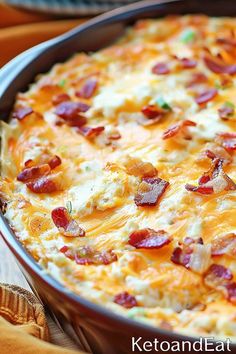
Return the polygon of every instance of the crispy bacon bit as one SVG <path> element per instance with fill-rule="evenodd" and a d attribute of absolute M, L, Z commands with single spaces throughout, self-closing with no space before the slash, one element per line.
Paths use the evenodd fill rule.
<path fill-rule="evenodd" d="M 86 126 L 78 128 L 78 132 L 84 136 L 88 138 L 93 138 L 97 136 L 102 133 L 105 129 L 105 127 L 101 126 L 95 127 L 91 127 Z"/>
<path fill-rule="evenodd" d="M 57 191 L 60 189 L 57 183 L 53 180 L 53 176 L 49 175 L 45 176 L 43 176 L 39 178 L 26 183 L 26 185 L 32 192 L 41 194 L 42 193 L 52 193 Z"/>
<path fill-rule="evenodd" d="M 227 294 L 227 297 L 228 301 L 233 302 L 231 303 L 236 304 L 236 282 L 232 282 L 226 285 Z"/>
<path fill-rule="evenodd" d="M 223 293 L 227 300 L 233 303 L 236 303 L 236 283 L 232 281 L 233 277 L 231 270 L 221 265 L 217 264 L 212 264 L 204 276 L 204 281 L 205 285 L 211 288 L 219 291 Z"/>
<path fill-rule="evenodd" d="M 168 65 L 166 63 L 162 62 L 158 63 L 152 68 L 152 73 L 158 75 L 164 75 L 169 74 L 170 71 Z"/>
<path fill-rule="evenodd" d="M 72 219 L 72 218 L 65 207 L 59 207 L 52 210 L 51 215 L 52 218 L 54 223 L 58 229 L 61 234 L 66 237 L 81 237 L 85 236 L 85 232 L 78 224 L 76 220 Z"/>
<path fill-rule="evenodd" d="M 202 185 L 200 186 L 194 186 L 190 184 L 186 184 L 185 187 L 186 190 L 192 192 L 196 192 L 200 194 L 206 194 L 206 195 L 214 193 L 214 191 L 213 187 L 209 186 L 210 187 Z"/>
<path fill-rule="evenodd" d="M 223 106 L 218 109 L 218 111 L 220 118 L 224 120 L 228 120 L 233 115 L 235 111 L 234 107 L 228 104 L 229 105 L 225 104 Z"/>
<path fill-rule="evenodd" d="M 108 251 L 104 251 L 100 252 L 95 250 L 88 246 L 81 247 L 77 249 L 71 249 L 67 246 L 63 246 L 60 250 L 60 252 L 64 253 L 66 257 L 70 259 L 75 261 L 77 264 L 82 265 L 100 265 L 102 264 L 107 265 L 113 262 L 117 261 L 117 257 L 115 253 L 114 252 L 110 250 Z"/>
<path fill-rule="evenodd" d="M 189 88 L 193 87 L 197 85 L 206 83 L 208 80 L 206 75 L 200 72 L 198 73 L 194 73 L 192 76 L 191 80 L 187 83 L 187 87 Z"/>
<path fill-rule="evenodd" d="M 56 155 L 54 155 L 48 162 L 49 165 L 51 169 L 55 169 L 57 166 L 61 165 L 62 162 L 61 161 L 60 157 Z"/>
<path fill-rule="evenodd" d="M 211 257 L 211 251 L 209 246 L 204 246 L 202 238 L 197 239 L 195 240 L 189 237 L 184 239 L 183 243 L 179 243 L 179 247 L 175 248 L 171 257 L 171 261 L 176 264 L 181 265 L 188 269 L 190 269 L 200 274 L 204 273 L 209 266 Z"/>
<path fill-rule="evenodd" d="M 191 69 L 196 67 L 197 65 L 197 61 L 193 59 L 187 58 L 184 58 L 180 59 L 180 62 L 182 66 L 182 68 L 187 69 Z"/>
<path fill-rule="evenodd" d="M 176 123 L 177 124 L 171 125 L 164 133 L 163 132 L 162 139 L 168 139 L 173 137 L 180 133 L 181 131 L 184 132 L 184 129 L 189 126 L 196 126 L 196 123 L 190 120 L 184 120 L 184 121 Z"/>
<path fill-rule="evenodd" d="M 55 112 L 59 117 L 63 119 L 70 125 L 79 127 L 85 124 L 87 120 L 86 117 L 82 116 L 83 115 L 79 114 L 85 112 L 91 107 L 86 104 L 81 102 L 74 102 L 66 101 L 68 102 L 63 102 L 56 106 Z"/>
<path fill-rule="evenodd" d="M 138 188 L 137 194 L 135 196 L 134 200 L 136 205 L 139 206 L 153 206 L 157 205 L 158 202 L 162 196 L 169 185 L 169 182 L 166 181 L 160 178 L 143 178 Z"/>
<path fill-rule="evenodd" d="M 114 298 L 114 302 L 119 305 L 125 307 L 123 308 L 129 309 L 138 306 L 138 304 L 136 298 L 128 293 L 129 292 L 123 292 L 119 294 L 117 294 Z"/>
<path fill-rule="evenodd" d="M 39 178 L 41 177 L 49 174 L 51 169 L 50 170 L 50 166 L 47 164 L 43 164 L 43 165 L 27 168 L 26 168 L 21 172 L 18 174 L 17 179 L 17 180 L 25 183 Z"/>
<path fill-rule="evenodd" d="M 212 288 L 216 288 L 220 286 L 223 286 L 228 283 L 228 281 L 233 279 L 233 275 L 231 271 L 227 268 L 221 265 L 217 264 L 212 264 L 207 271 L 204 276 L 204 283 L 208 286 Z"/>
<path fill-rule="evenodd" d="M 72 260 L 76 260 L 74 258 L 74 252 L 71 250 L 70 250 L 68 246 L 65 245 L 58 250 L 62 253 L 68 258 Z"/>
<path fill-rule="evenodd" d="M 156 231 L 152 229 L 148 228 L 144 229 L 143 229 L 132 232 L 129 237 L 129 244 L 138 249 L 157 249 L 161 248 L 166 245 L 168 245 L 171 241 L 171 239 L 167 232 L 163 231 L 165 230 L 160 230 Z"/>
<path fill-rule="evenodd" d="M 52 156 L 47 153 L 44 153 L 34 160 L 30 159 L 26 161 L 25 160 L 24 166 L 28 168 L 33 167 L 38 167 L 42 165 L 47 164 L 49 165 L 51 169 L 53 169 L 62 164 L 61 160 L 59 156 L 55 155 Z"/>
<path fill-rule="evenodd" d="M 219 237 L 213 240 L 212 242 L 212 246 L 211 253 L 212 251 L 212 256 L 218 256 L 227 255 L 233 257 L 235 257 L 236 255 L 236 234 L 232 233 L 230 233 L 220 237 Z"/>
<path fill-rule="evenodd" d="M 225 190 L 234 190 L 236 189 L 236 185 L 230 178 L 223 170 L 223 166 L 224 160 L 222 159 L 217 158 L 212 161 L 212 164 L 211 168 L 200 177 L 198 186 L 195 186 L 188 184 L 185 185 L 186 190 L 193 192 L 197 192 L 201 194 L 208 194 L 217 193 L 221 192 Z"/>
<path fill-rule="evenodd" d="M 171 261 L 176 264 L 185 266 L 187 269 L 189 266 L 189 264 L 192 252 L 193 252 L 192 249 L 189 248 L 185 250 L 185 253 L 180 247 L 176 247 L 178 248 L 175 248 L 171 257 Z"/>
<path fill-rule="evenodd" d="M 233 151 L 236 150 L 236 133 L 225 132 L 223 133 L 218 133 L 216 139 L 225 149 L 229 151 Z"/>
<path fill-rule="evenodd" d="M 141 111 L 148 119 L 154 119 L 158 117 L 162 117 L 164 113 L 164 110 L 159 107 L 158 106 L 153 104 L 149 104 L 149 105 L 143 107 Z"/>
<path fill-rule="evenodd" d="M 218 92 L 215 88 L 213 88 L 208 90 L 207 90 L 201 93 L 200 95 L 195 98 L 196 103 L 200 105 L 206 104 L 207 103 L 212 100 L 217 96 Z"/>
<path fill-rule="evenodd" d="M 213 160 L 219 156 L 214 155 L 216 154 L 210 150 L 207 149 L 205 152 L 206 157 L 207 157 L 212 160 Z"/>
<path fill-rule="evenodd" d="M 205 64 L 208 68 L 208 69 L 217 74 L 227 74 L 232 75 L 236 74 L 236 66 L 235 64 L 231 65 L 228 65 L 223 62 L 224 61 L 217 59 L 219 58 L 214 58 L 209 56 L 205 56 L 204 59 Z"/>
<path fill-rule="evenodd" d="M 26 117 L 32 113 L 33 113 L 33 109 L 30 107 L 19 107 L 21 108 L 17 108 L 13 113 L 12 116 L 17 119 L 21 121 L 22 120 Z"/>
<path fill-rule="evenodd" d="M 55 95 L 52 97 L 52 101 L 53 105 L 57 105 L 63 102 L 70 101 L 70 99 L 71 99 L 69 95 L 65 93 L 62 93 Z"/>
<path fill-rule="evenodd" d="M 127 173 L 138 177 L 153 177 L 157 176 L 157 172 L 158 173 L 155 167 L 149 162 L 145 162 L 140 159 L 135 157 L 128 156 L 124 159 L 123 163 Z"/>
<path fill-rule="evenodd" d="M 92 79 L 92 78 L 86 81 L 80 90 L 76 92 L 76 96 L 79 97 L 83 98 L 88 99 L 92 97 L 96 90 L 98 85 L 98 81 L 96 79 Z"/>

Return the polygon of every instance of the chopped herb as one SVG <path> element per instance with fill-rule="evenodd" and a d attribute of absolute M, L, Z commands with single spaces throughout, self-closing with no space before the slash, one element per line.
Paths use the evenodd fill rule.
<path fill-rule="evenodd" d="M 68 147 L 65 145 L 61 145 L 58 149 L 58 153 L 61 154 L 68 152 Z"/>
<path fill-rule="evenodd" d="M 133 318 L 137 316 L 144 316 L 146 315 L 146 311 L 142 308 L 139 308 L 135 307 L 131 309 L 127 312 L 127 316 L 130 318 Z"/>
<path fill-rule="evenodd" d="M 222 86 L 220 81 L 219 80 L 215 80 L 215 88 L 218 89 L 223 89 L 223 86 Z"/>
<path fill-rule="evenodd" d="M 65 79 L 61 79 L 58 83 L 58 87 L 59 86 L 63 88 L 65 86 L 66 82 L 66 80 Z"/>
<path fill-rule="evenodd" d="M 224 104 L 225 107 L 229 107 L 230 108 L 235 109 L 235 105 L 231 102 L 230 101 L 226 101 Z"/>
<path fill-rule="evenodd" d="M 160 97 L 158 98 L 157 98 L 156 102 L 159 107 L 165 110 L 169 110 L 167 111 L 171 110 L 171 108 L 169 104 L 161 97 Z"/>
<path fill-rule="evenodd" d="M 71 201 L 68 201 L 66 204 L 66 208 L 69 214 L 73 213 L 72 212 L 72 205 Z"/>
<path fill-rule="evenodd" d="M 186 44 L 192 42 L 193 42 L 196 37 L 196 32 L 194 30 L 190 29 L 186 29 L 181 35 L 180 40 L 181 38 L 181 42 L 186 43 Z"/>

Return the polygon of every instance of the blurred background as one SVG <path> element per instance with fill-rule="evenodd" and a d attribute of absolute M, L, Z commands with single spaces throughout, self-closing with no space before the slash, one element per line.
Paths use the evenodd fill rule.
<path fill-rule="evenodd" d="M 19 53 L 41 42 L 47 40 L 63 33 L 71 29 L 81 23 L 94 16 L 104 12 L 137 1 L 131 0 L 0 0 L 0 67 L 2 66 Z"/>

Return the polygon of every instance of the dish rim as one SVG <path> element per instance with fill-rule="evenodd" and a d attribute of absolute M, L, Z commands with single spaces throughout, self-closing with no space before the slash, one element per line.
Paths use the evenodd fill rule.
<path fill-rule="evenodd" d="M 73 292 L 62 283 L 55 278 L 37 263 L 35 259 L 31 255 L 17 238 L 9 223 L 0 210 L 0 232 L 5 242 L 20 264 L 27 272 L 32 273 L 46 285 L 63 298 L 76 306 L 82 306 L 86 311 L 90 311 L 93 316 L 97 314 L 115 323 L 118 323 L 124 327 L 132 328 L 144 335 L 151 335 L 157 337 L 161 335 L 165 337 L 171 337 L 173 341 L 187 341 L 194 342 L 200 337 L 207 337 L 202 335 L 189 335 L 161 328 L 142 321 L 135 320 L 124 315 L 121 315 L 114 311 L 105 307 L 105 305 L 101 305 L 91 301 L 82 296 Z M 95 17 L 83 24 L 55 38 L 34 47 L 22 53 L 13 59 L 0 70 L 10 70 L 21 57 L 22 60 L 30 53 L 37 53 L 36 57 L 40 56 L 41 53 L 48 50 L 60 42 L 65 44 L 67 40 L 79 35 L 81 31 L 85 31 L 97 24 L 106 24 L 106 21 L 116 21 L 118 16 L 125 15 L 133 11 L 140 12 L 150 6 L 167 5 L 168 3 L 183 2 L 183 0 L 159 0 L 158 2 L 154 0 L 147 0 L 136 3 L 127 5 Z M 231 343 L 232 348 L 236 348 L 236 342 Z M 217 342 L 220 338 L 215 338 L 212 342 Z"/>

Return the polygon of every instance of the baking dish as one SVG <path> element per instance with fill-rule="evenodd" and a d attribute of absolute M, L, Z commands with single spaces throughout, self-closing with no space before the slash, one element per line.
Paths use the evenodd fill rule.
<path fill-rule="evenodd" d="M 87 342 L 91 344 L 92 352 L 99 353 L 123 353 L 131 351 L 131 336 L 137 337 L 142 336 L 145 340 L 150 339 L 155 337 L 159 340 L 165 340 L 184 339 L 184 337 L 171 333 L 136 323 L 119 317 L 109 313 L 105 310 L 93 305 L 87 303 L 87 301 L 71 294 L 54 280 L 42 272 L 29 256 L 25 257 L 24 251 L 15 239 L 11 239 L 12 235 L 7 235 L 7 241 L 23 265 L 33 277 L 36 289 L 60 318 L 61 313 L 67 318 L 74 328 L 77 334 L 83 335 Z M 128 7 L 126 10 L 118 10 L 113 12 L 113 16 L 105 15 L 80 28 L 77 34 L 76 30 L 60 39 L 45 45 L 46 47 L 38 47 L 35 52 L 28 52 L 27 59 L 23 56 L 5 69 L 5 79 L 2 79 L 4 92 L 2 96 L 1 109 L 7 115 L 9 109 L 10 109 L 15 92 L 23 89 L 33 78 L 37 73 L 45 71 L 54 63 L 65 59 L 67 55 L 71 54 L 76 50 L 97 50 L 98 46 L 92 46 L 93 38 L 88 35 L 87 31 L 90 31 L 90 36 L 95 29 L 97 34 L 104 41 L 100 43 L 99 47 L 107 44 L 122 32 L 126 24 L 131 23 L 134 19 L 144 17 L 150 17 L 172 13 L 195 12 L 199 12 L 196 2 L 188 2 L 185 10 L 185 2 L 181 1 L 174 2 L 162 2 L 159 5 L 154 2 L 147 2 Z M 211 7 L 205 12 L 208 14 L 219 14 L 222 5 L 222 1 L 217 1 L 214 6 L 210 3 Z M 5 236 L 9 230 L 5 221 L 2 227 L 2 232 Z M 79 48 L 76 38 L 80 39 Z M 99 327 L 99 321 L 103 324 L 102 328 Z M 123 341 L 118 338 L 122 333 Z M 14 78 L 14 87 L 10 84 Z M 45 286 L 38 286 L 41 281 Z M 66 50 L 62 51 L 63 46 L 66 46 Z M 83 44 L 83 35 L 87 35 L 84 39 Z M 63 300 L 63 307 L 60 305 Z M 127 333 L 127 338 L 123 333 Z M 110 339 L 108 342 L 106 338 Z"/>

